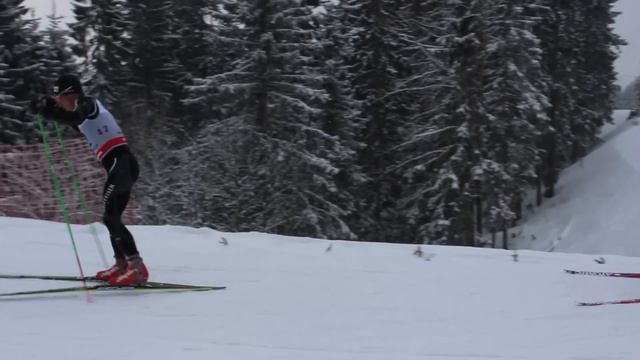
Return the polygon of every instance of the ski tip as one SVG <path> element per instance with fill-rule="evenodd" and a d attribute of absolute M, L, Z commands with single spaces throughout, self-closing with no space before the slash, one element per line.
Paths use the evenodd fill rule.
<path fill-rule="evenodd" d="M 595 302 L 583 302 L 577 301 L 576 300 L 575 305 L 581 307 L 596 306 L 603 305 L 603 303 Z"/>

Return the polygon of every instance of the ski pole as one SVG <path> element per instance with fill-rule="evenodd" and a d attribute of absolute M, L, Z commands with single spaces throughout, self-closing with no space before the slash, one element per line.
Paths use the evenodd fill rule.
<path fill-rule="evenodd" d="M 53 156 L 49 144 L 48 135 L 44 128 L 42 116 L 37 115 L 36 118 L 43 142 L 45 154 L 48 160 L 48 168 L 52 181 L 54 187 L 54 191 L 60 206 L 68 232 L 74 252 L 76 260 L 87 296 L 87 301 L 91 302 L 90 294 L 88 288 L 86 280 L 73 234 L 70 224 L 70 218 L 68 210 L 65 204 L 64 194 L 62 192 L 60 184 L 60 180 L 55 170 Z"/>
<path fill-rule="evenodd" d="M 85 223 L 89 223 L 90 230 L 105 269 L 108 266 L 107 261 L 98 236 L 97 231 L 93 223 L 90 223 L 88 216 L 89 210 L 85 200 L 85 196 L 81 190 L 78 179 L 76 175 L 74 164 L 70 161 L 62 136 L 59 125 L 54 122 L 58 143 L 61 148 L 64 160 L 65 166 L 71 174 L 73 184 L 76 195 L 79 199 Z"/>

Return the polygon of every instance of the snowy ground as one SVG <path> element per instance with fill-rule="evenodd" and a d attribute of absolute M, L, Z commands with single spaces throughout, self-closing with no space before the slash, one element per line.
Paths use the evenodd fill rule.
<path fill-rule="evenodd" d="M 608 256 L 606 265 L 595 264 L 593 256 L 522 251 L 515 263 L 511 252 L 499 250 L 422 246 L 423 253 L 435 256 L 429 261 L 414 255 L 416 246 L 316 240 L 251 233 L 225 234 L 208 229 L 138 226 L 132 228 L 155 281 L 225 285 L 227 290 L 199 293 L 99 295 L 89 304 L 83 295 L 0 300 L 0 359 L 209 359 L 346 360 L 435 359 L 638 360 L 640 351 L 636 343 L 640 329 L 640 305 L 618 305 L 588 308 L 574 306 L 574 301 L 640 297 L 640 280 L 598 278 L 564 275 L 562 268 L 632 271 L 640 269 L 639 258 Z M 0 273 L 78 274 L 64 224 L 0 217 Z M 88 226 L 73 227 L 86 270 L 91 273 L 102 267 Z M 69 282 L 0 279 L 0 292 L 77 285 Z M 107 239 L 105 230 L 100 226 L 100 238 Z M 229 245 L 219 243 L 224 235 Z"/>

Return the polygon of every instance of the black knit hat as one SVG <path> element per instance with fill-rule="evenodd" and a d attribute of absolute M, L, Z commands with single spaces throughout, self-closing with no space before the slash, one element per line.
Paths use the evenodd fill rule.
<path fill-rule="evenodd" d="M 81 94 L 83 93 L 82 86 L 80 81 L 77 77 L 73 75 L 67 74 L 68 75 L 63 75 L 59 77 L 54 84 L 53 91 L 53 95 L 57 96 L 76 93 Z"/>

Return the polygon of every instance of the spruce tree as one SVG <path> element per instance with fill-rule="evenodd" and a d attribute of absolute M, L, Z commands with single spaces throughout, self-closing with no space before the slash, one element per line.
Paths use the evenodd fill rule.
<path fill-rule="evenodd" d="M 12 144 L 21 136 L 16 130 L 20 130 L 22 124 L 15 119 L 15 114 L 19 112 L 22 109 L 16 105 L 14 96 L 11 93 L 11 80 L 6 76 L 7 64 L 0 60 L 0 144 Z M 0 45 L 0 53 L 4 53 L 4 45 Z"/>
<path fill-rule="evenodd" d="M 400 3 L 386 0 L 369 0 L 367 1 L 345 1 L 340 3 L 345 15 L 343 22 L 350 40 L 349 47 L 349 55 L 345 63 L 349 70 L 348 78 L 353 92 L 353 97 L 358 103 L 358 113 L 354 114 L 351 121 L 356 121 L 362 128 L 357 140 L 363 144 L 358 154 L 358 164 L 364 173 L 363 180 L 356 192 L 358 199 L 358 217 L 353 220 L 359 236 L 366 241 L 412 242 L 413 238 L 405 225 L 406 221 L 397 201 L 403 190 L 393 166 L 397 160 L 394 148 L 402 140 L 403 122 L 409 112 L 404 104 L 411 104 L 405 92 L 395 92 L 399 82 L 409 71 L 410 63 L 401 51 L 398 27 Z"/>
<path fill-rule="evenodd" d="M 170 113 L 173 93 L 176 85 L 177 67 L 172 48 L 171 17 L 172 2 L 168 0 L 158 1 L 144 0 L 146 1 L 127 1 L 128 19 L 131 24 L 130 30 L 132 39 L 129 62 L 131 76 L 128 82 L 129 89 L 130 105 L 136 108 L 136 112 L 144 114 L 151 112 L 157 115 L 163 116 Z"/>
<path fill-rule="evenodd" d="M 551 125 L 543 135 L 540 145 L 544 153 L 544 161 L 540 171 L 546 188 L 545 195 L 550 197 L 555 195 L 555 187 L 559 172 L 562 168 L 578 160 L 595 144 L 598 129 L 610 115 L 614 84 L 613 62 L 616 58 L 613 49 L 621 44 L 621 40 L 614 34 L 611 25 L 616 14 L 611 10 L 613 1 L 600 0 L 582 4 L 544 0 L 540 0 L 541 7 L 548 10 L 541 13 L 536 32 L 541 41 L 543 52 L 543 68 L 549 78 L 548 97 L 551 105 L 548 112 Z"/>
<path fill-rule="evenodd" d="M 51 85 L 60 74 L 77 73 L 78 69 L 73 60 L 73 55 L 69 49 L 70 45 L 68 40 L 70 33 L 68 30 L 61 28 L 61 23 L 62 17 L 54 14 L 47 16 L 48 27 L 43 31 L 42 36 L 44 44 L 44 55 L 43 64 L 45 69 L 43 78 Z"/>
<path fill-rule="evenodd" d="M 400 163 L 411 186 L 404 196 L 403 202 L 417 229 L 418 238 L 423 242 L 458 245 L 475 245 L 475 231 L 474 202 L 479 193 L 479 182 L 474 170 L 483 165 L 483 139 L 490 117 L 484 105 L 484 86 L 487 35 L 488 5 L 482 1 L 467 0 L 442 3 L 427 3 L 434 16 L 430 21 L 432 33 L 423 30 L 419 42 L 421 50 L 423 69 L 418 73 L 423 75 L 413 78 L 413 87 L 428 90 L 423 92 L 423 101 L 435 105 L 415 115 L 412 131 L 403 145 L 407 159 Z"/>
<path fill-rule="evenodd" d="M 333 201 L 339 204 L 346 210 L 345 214 L 349 224 L 354 228 L 359 226 L 356 194 L 365 179 L 361 166 L 357 162 L 359 153 L 365 145 L 360 141 L 360 136 L 363 130 L 363 119 L 359 115 L 361 107 L 361 102 L 355 100 L 353 89 L 350 85 L 352 78 L 347 64 L 352 54 L 351 38 L 348 30 L 342 22 L 347 14 L 341 6 L 330 0 L 320 2 L 322 11 L 317 13 L 317 19 L 319 26 L 318 34 L 322 48 L 320 61 L 322 65 L 320 70 L 324 76 L 323 88 L 327 95 L 327 100 L 324 105 L 323 112 L 320 116 L 322 130 L 338 139 L 341 148 L 332 155 L 332 160 L 336 165 L 339 171 L 334 177 L 338 190 L 329 195 L 334 197 Z M 361 234 L 353 234 L 360 238 Z"/>
<path fill-rule="evenodd" d="M 203 0 L 190 0 L 172 3 L 170 24 L 173 37 L 169 39 L 177 65 L 176 72 L 176 86 L 174 90 L 173 117 L 179 120 L 174 123 L 181 125 L 181 129 L 174 129 L 183 137 L 180 142 L 189 143 L 202 127 L 207 117 L 211 115 L 211 110 L 215 111 L 215 105 L 212 110 L 207 104 L 199 101 L 191 102 L 185 102 L 189 95 L 188 87 L 192 85 L 195 78 L 204 78 L 217 72 L 222 67 L 224 62 L 228 61 L 215 38 L 215 30 L 223 24 L 219 23 L 213 26 L 207 22 L 214 12 L 215 8 L 211 1 Z"/>
<path fill-rule="evenodd" d="M 487 225 L 491 231 L 504 231 L 513 225 L 515 220 L 519 218 L 524 194 L 537 179 L 537 171 L 541 162 L 541 154 L 537 146 L 542 132 L 550 125 L 546 115 L 549 105 L 547 97 L 547 79 L 540 64 L 542 57 L 539 40 L 533 33 L 533 25 L 536 20 L 536 8 L 529 6 L 527 1 L 501 0 L 489 9 L 488 16 L 492 21 L 488 22 L 485 66 L 487 73 L 484 82 L 484 105 L 489 115 L 487 126 L 483 131 L 482 154 L 482 163 L 472 171 L 481 185 L 476 199 L 476 228 L 482 233 L 483 218 L 487 220 Z"/>
<path fill-rule="evenodd" d="M 580 122 L 585 124 L 575 129 L 579 131 L 572 159 L 574 161 L 584 156 L 598 141 L 598 135 L 600 127 L 611 120 L 614 99 L 613 95 L 616 90 L 616 73 L 614 67 L 614 63 L 617 57 L 616 49 L 625 43 L 614 31 L 613 26 L 618 13 L 613 11 L 615 0 L 600 0 L 590 2 L 581 6 L 581 15 L 576 24 L 578 31 L 581 35 L 580 50 L 583 54 L 582 58 L 584 62 L 579 66 L 582 70 L 578 74 L 582 75 L 577 80 L 577 86 L 581 95 L 577 100 L 580 111 Z"/>
<path fill-rule="evenodd" d="M 338 190 L 335 177 L 341 170 L 336 166 L 342 150 L 339 138 L 328 133 L 322 126 L 322 109 L 327 99 L 320 63 L 322 46 L 317 34 L 317 19 L 312 6 L 299 1 L 281 1 L 233 2 L 229 1 L 220 16 L 228 26 L 222 28 L 227 42 L 235 47 L 229 50 L 237 56 L 230 70 L 202 79 L 194 89 L 193 96 L 204 97 L 218 104 L 220 118 L 207 126 L 203 139 L 198 163 L 203 167 L 206 163 L 211 171 L 203 173 L 221 177 L 207 183 L 224 183 L 233 188 L 229 193 L 221 192 L 217 203 L 209 203 L 209 217 L 230 216 L 238 230 L 250 229 L 289 234 L 336 238 L 350 238 L 354 236 L 344 220 L 348 209 L 335 201 Z M 214 129 L 221 127 L 224 137 L 216 136 Z M 229 205 L 234 213 L 230 214 L 224 205 Z M 211 151 L 211 146 L 222 150 Z"/>
<path fill-rule="evenodd" d="M 33 118 L 27 109 L 30 102 L 46 91 L 46 82 L 43 78 L 42 55 L 43 49 L 37 29 L 36 20 L 25 18 L 28 10 L 23 4 L 23 0 L 6 0 L 0 2 L 0 46 L 3 50 L 0 54 L 0 67 L 3 67 L 4 76 L 2 88 L 3 96 L 9 102 L 3 104 L 0 110 L 1 117 L 6 120 L 0 123 L 0 143 L 30 143 L 38 139 Z"/>
<path fill-rule="evenodd" d="M 128 97 L 126 93 L 127 89 L 124 85 L 129 78 L 131 73 L 126 65 L 130 62 L 129 35 L 131 26 L 126 17 L 128 13 L 123 0 L 106 0 L 90 2 L 86 0 L 74 2 L 73 10 L 75 14 L 76 21 L 70 25 L 72 36 L 76 41 L 73 47 L 74 53 L 84 59 L 84 63 L 81 68 L 83 81 L 87 84 L 87 92 L 96 97 L 106 105 L 111 106 Z M 120 114 L 117 107 L 112 109 L 116 114 Z"/>

